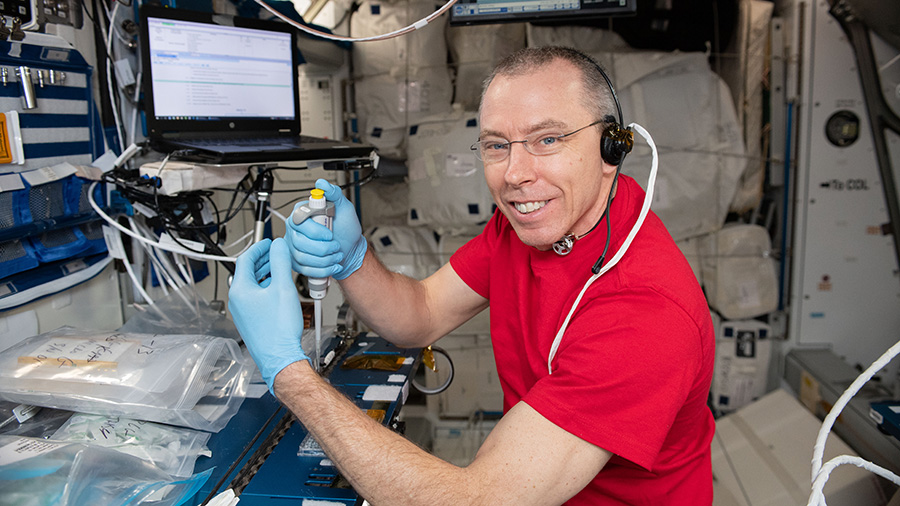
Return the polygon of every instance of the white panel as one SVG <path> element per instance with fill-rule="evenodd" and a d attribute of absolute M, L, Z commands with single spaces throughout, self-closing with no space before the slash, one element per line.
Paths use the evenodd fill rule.
<path fill-rule="evenodd" d="M 804 86 L 798 126 L 797 193 L 791 304 L 791 339 L 801 345 L 827 343 L 850 363 L 868 365 L 897 340 L 897 330 L 900 326 L 900 286 L 892 236 L 882 234 L 882 225 L 889 222 L 859 78 L 851 46 L 836 21 L 828 14 L 823 2 L 817 2 L 808 16 L 806 52 L 802 57 Z M 838 147 L 825 137 L 826 122 L 836 111 L 848 111 L 860 118 L 859 138 L 848 146 Z M 894 168 L 900 167 L 896 137 L 891 139 Z M 880 65 L 897 50 L 891 55 L 879 55 Z"/>
<path fill-rule="evenodd" d="M 3 312 L 3 317 L 12 318 L 20 314 L 31 314 L 36 315 L 38 326 L 37 333 L 44 333 L 66 325 L 82 329 L 113 330 L 121 326 L 123 322 L 118 278 L 114 266 L 110 264 L 96 276 L 83 283 L 58 293 Z M 18 336 L 22 338 L 31 336 Z"/>

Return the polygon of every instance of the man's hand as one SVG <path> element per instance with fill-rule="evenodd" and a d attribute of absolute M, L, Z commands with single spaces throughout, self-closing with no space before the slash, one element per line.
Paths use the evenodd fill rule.
<path fill-rule="evenodd" d="M 301 347 L 301 338 L 304 329 L 302 311 L 297 291 L 292 279 L 290 255 L 285 241 L 279 238 L 274 241 L 266 239 L 255 244 L 237 259 L 234 276 L 230 290 L 228 306 L 236 326 L 270 390 L 274 396 L 273 384 L 275 376 L 289 364 L 308 359 Z"/>
<path fill-rule="evenodd" d="M 318 179 L 315 187 L 324 191 L 325 200 L 335 203 L 335 213 L 332 230 L 312 220 L 308 219 L 299 224 L 294 224 L 290 215 L 286 220 L 286 232 L 285 237 L 290 247 L 292 266 L 295 271 L 305 276 L 315 278 L 326 278 L 330 276 L 338 280 L 344 279 L 361 267 L 367 248 L 367 243 L 361 232 L 361 227 L 353 205 L 344 197 L 340 188 L 323 179 Z M 307 202 L 296 203 L 295 208 Z"/>

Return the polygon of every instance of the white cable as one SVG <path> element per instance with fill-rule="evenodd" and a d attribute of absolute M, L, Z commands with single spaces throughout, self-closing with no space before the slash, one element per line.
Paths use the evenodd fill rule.
<path fill-rule="evenodd" d="M 891 361 L 900 351 L 900 342 L 897 342 L 880 357 L 868 368 L 856 378 L 837 400 L 823 422 L 816 439 L 812 462 L 812 480 L 814 481 L 822 466 L 823 456 L 827 437 L 833 425 L 843 409 L 850 400 L 874 375 Z"/>
<path fill-rule="evenodd" d="M 287 218 L 275 209 L 270 206 L 269 209 L 270 216 L 266 218 L 271 220 L 271 215 L 274 215 L 279 218 L 283 221 Z"/>
<path fill-rule="evenodd" d="M 163 275 L 173 288 L 173 291 L 180 297 L 187 307 L 196 314 L 199 312 L 194 307 L 190 300 L 184 294 L 182 288 L 187 286 L 176 271 L 175 267 L 169 257 L 154 250 L 158 257 L 157 257 L 161 264 L 161 275 Z M 146 225 L 136 222 L 136 228 L 143 236 L 147 237 L 151 236 L 151 232 Z"/>
<path fill-rule="evenodd" d="M 254 231 L 250 230 L 242 236 L 240 237 L 230 244 L 224 247 L 223 249 L 229 249 L 253 235 Z M 242 251 L 248 247 L 250 247 L 246 245 L 242 247 Z M 252 245 L 252 241 L 248 244 Z"/>
<path fill-rule="evenodd" d="M 201 260 L 207 260 L 229 262 L 235 262 L 237 258 L 192 252 L 185 249 L 179 246 L 171 246 L 147 239 L 122 226 L 105 213 L 96 203 L 93 197 L 93 190 L 98 182 L 93 182 L 88 193 L 88 200 L 90 205 L 99 216 L 115 228 L 139 241 L 144 242 L 154 247 L 174 253 L 182 254 L 189 257 Z"/>
<path fill-rule="evenodd" d="M 159 284 L 163 291 L 165 296 L 170 295 L 167 286 L 172 286 L 173 290 L 178 288 L 168 276 L 168 274 L 158 259 L 157 259 L 155 251 L 146 242 L 139 242 L 142 248 L 146 251 L 151 263 L 155 269 L 159 280 Z M 127 218 L 132 229 L 140 231 L 138 226 L 132 217 Z"/>
<path fill-rule="evenodd" d="M 807 506 L 826 506 L 823 490 L 831 472 L 838 466 L 846 464 L 851 464 L 874 473 L 900 486 L 900 476 L 871 462 L 865 460 L 857 456 L 842 455 L 829 460 L 821 469 L 812 486 L 812 492 Z"/>
<path fill-rule="evenodd" d="M 193 311 L 195 315 L 199 316 L 199 307 L 196 295 L 197 293 L 192 270 L 188 259 L 182 255 L 174 255 L 179 266 L 188 282 L 188 286 L 191 292 L 193 303 L 192 305 L 190 301 L 185 300 L 189 308 Z M 184 265 L 184 269 L 182 269 L 182 264 Z"/>
<path fill-rule="evenodd" d="M 190 286 L 189 277 L 190 279 L 188 272 L 185 268 L 182 259 L 179 255 L 174 255 L 174 262 L 185 283 L 185 286 Z"/>
<path fill-rule="evenodd" d="M 383 34 L 369 37 L 356 38 L 331 34 L 316 30 L 297 22 L 266 4 L 263 0 L 254 0 L 271 13 L 282 20 L 302 31 L 315 36 L 330 40 L 356 42 L 378 41 L 393 38 L 422 28 L 435 19 L 447 11 L 458 0 L 450 0 L 439 9 L 430 15 L 403 28 Z"/>
<path fill-rule="evenodd" d="M 119 7 L 119 2 L 115 2 L 115 6 L 110 15 L 110 20 L 107 32 L 107 38 L 106 47 L 107 57 L 105 62 L 107 82 L 107 86 L 116 128 L 120 151 L 125 151 L 124 138 L 121 120 L 117 105 L 117 98 L 113 86 L 111 63 L 113 57 L 112 46 L 112 37 L 114 33 L 115 18 Z"/>
<path fill-rule="evenodd" d="M 114 168 L 123 166 L 126 162 L 136 155 L 140 151 L 140 147 L 136 144 L 132 142 L 122 153 L 122 154 L 117 157 L 113 163 Z"/>
<path fill-rule="evenodd" d="M 604 265 L 598 273 L 591 276 L 586 282 L 572 306 L 561 327 L 554 338 L 548 357 L 548 373 L 552 375 L 552 361 L 557 351 L 565 331 L 579 303 L 589 286 L 597 279 L 618 263 L 625 253 L 642 225 L 650 209 L 658 167 L 658 154 L 656 146 L 650 134 L 642 127 L 634 122 L 628 126 L 641 135 L 648 143 L 652 152 L 651 168 L 646 190 L 646 194 L 637 220 L 621 246 L 608 263 Z"/>
<path fill-rule="evenodd" d="M 825 418 L 819 430 L 813 450 L 812 467 L 812 489 L 808 505 L 824 504 L 824 496 L 820 497 L 825 484 L 832 469 L 842 463 L 852 463 L 859 465 L 855 462 L 839 462 L 827 468 L 822 467 L 822 462 L 827 438 L 835 422 L 843 409 L 854 395 L 880 370 L 888 364 L 896 355 L 900 354 L 900 342 L 897 342 L 883 354 L 868 368 L 856 378 L 837 400 Z M 874 464 L 868 463 L 865 467 L 869 469 L 868 464 L 876 467 L 869 470 L 884 476 L 881 471 L 890 472 L 879 468 Z M 900 484 L 900 480 L 894 482 Z M 821 481 L 821 485 L 816 484 Z"/>
<path fill-rule="evenodd" d="M 184 284 L 176 272 L 168 256 L 162 254 L 154 248 L 153 250 L 155 256 L 160 263 L 161 273 L 174 290 L 179 290 Z M 133 227 L 136 233 L 149 240 L 153 235 L 145 223 L 135 222 Z M 147 242 L 142 244 L 152 248 Z"/>
<path fill-rule="evenodd" d="M 127 257 L 126 258 L 122 258 L 122 262 L 125 268 L 128 275 L 131 279 L 135 289 L 136 289 L 144 300 L 151 306 L 155 306 L 155 302 L 153 300 L 145 290 L 135 274 L 130 262 Z"/>

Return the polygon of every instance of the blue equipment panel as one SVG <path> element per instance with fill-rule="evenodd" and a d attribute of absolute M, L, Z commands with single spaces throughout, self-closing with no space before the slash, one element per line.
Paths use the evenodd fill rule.
<path fill-rule="evenodd" d="M 870 411 L 869 416 L 874 421 L 881 432 L 892 436 L 900 440 L 900 401 L 884 401 L 882 402 L 874 402 L 870 404 Z"/>
<path fill-rule="evenodd" d="M 264 451 L 267 438 L 278 438 L 279 429 L 290 424 L 268 455 L 249 476 L 249 481 L 239 495 L 241 506 L 284 504 L 296 505 L 302 498 L 350 505 L 361 504 L 362 500 L 339 473 L 298 421 L 284 418 L 290 413 L 269 393 L 258 399 L 246 399 L 240 410 L 223 430 L 212 436 L 208 444 L 213 457 L 197 459 L 195 473 L 215 467 L 213 474 L 194 499 L 193 505 L 201 505 L 208 499 L 229 488 L 229 484 L 238 476 L 257 450 Z M 360 408 L 387 426 L 399 413 L 418 363 L 416 359 L 422 350 L 397 348 L 378 337 L 361 334 L 350 345 L 327 376 L 332 385 L 347 396 Z M 371 401 L 365 394 L 370 387 L 381 394 Z M 361 364 L 362 369 L 347 369 L 347 364 Z M 397 395 L 393 400 L 383 400 L 385 393 Z"/>

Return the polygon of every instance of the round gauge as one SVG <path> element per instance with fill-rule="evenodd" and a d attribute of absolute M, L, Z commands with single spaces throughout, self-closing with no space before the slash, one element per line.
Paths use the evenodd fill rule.
<path fill-rule="evenodd" d="M 845 147 L 854 143 L 859 137 L 860 122 L 858 116 L 853 112 L 846 110 L 840 110 L 831 115 L 826 123 L 825 132 L 828 139 L 833 145 L 840 147 Z"/>

